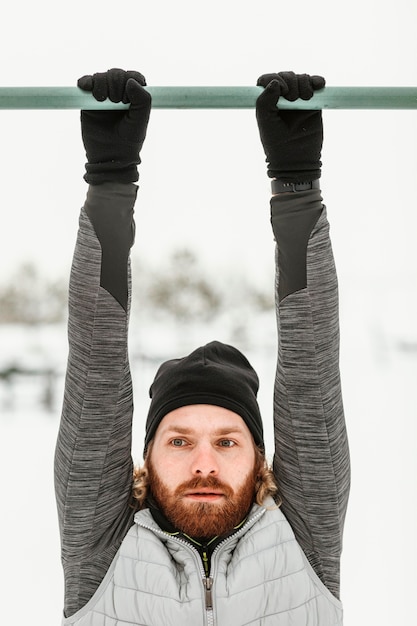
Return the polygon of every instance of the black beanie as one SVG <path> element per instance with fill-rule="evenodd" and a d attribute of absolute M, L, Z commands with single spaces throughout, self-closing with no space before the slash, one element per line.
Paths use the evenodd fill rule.
<path fill-rule="evenodd" d="M 263 427 L 259 407 L 256 399 L 259 386 L 258 376 L 244 355 L 235 348 L 217 341 L 198 348 L 186 357 L 167 361 L 160 366 L 149 391 L 151 402 L 146 424 L 145 443 L 145 452 L 165 414 L 183 406 L 195 404 L 207 404 L 219 406 L 230 410 L 240 415 L 248 427 L 257 445 L 264 450 Z"/>

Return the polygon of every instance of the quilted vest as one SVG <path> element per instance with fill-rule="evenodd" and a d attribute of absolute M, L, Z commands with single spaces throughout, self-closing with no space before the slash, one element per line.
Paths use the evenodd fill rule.
<path fill-rule="evenodd" d="M 342 626 L 342 604 L 327 589 L 312 569 L 281 510 L 269 499 L 264 507 L 254 506 L 246 523 L 233 535 L 217 546 L 212 556 L 211 575 L 207 580 L 198 551 L 185 541 L 167 534 L 157 526 L 148 510 L 137 512 L 134 524 L 126 536 L 105 577 L 90 601 L 73 616 L 63 619 L 62 626 L 327 626 Z"/>

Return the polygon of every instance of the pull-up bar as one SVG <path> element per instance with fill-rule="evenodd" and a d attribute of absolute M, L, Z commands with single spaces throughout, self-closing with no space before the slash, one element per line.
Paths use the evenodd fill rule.
<path fill-rule="evenodd" d="M 291 102 L 281 98 L 279 102 L 279 109 L 307 109 L 311 110 L 326 109 L 417 109 L 417 87 L 326 87 L 315 93 L 309 101 L 298 100 Z M 152 108 L 181 109 L 245 109 L 254 108 L 256 99 L 262 91 L 263 87 L 233 87 L 211 86 L 179 87 L 162 86 L 145 88 L 152 94 Z M 76 87 L 0 87 L 0 109 L 118 109 L 127 108 L 128 105 L 109 101 L 97 102 L 91 94 Z"/>

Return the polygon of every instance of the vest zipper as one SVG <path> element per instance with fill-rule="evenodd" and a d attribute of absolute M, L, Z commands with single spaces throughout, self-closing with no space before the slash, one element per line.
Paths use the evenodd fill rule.
<path fill-rule="evenodd" d="M 212 570 L 214 569 L 213 561 L 215 557 L 221 548 L 230 541 L 237 537 L 240 538 L 241 535 L 243 535 L 249 522 L 253 525 L 263 515 L 265 511 L 264 509 L 261 509 L 255 513 L 251 518 L 246 520 L 246 522 L 242 525 L 240 529 L 235 532 L 232 536 L 228 537 L 219 543 L 214 550 L 211 556 Z"/>
<path fill-rule="evenodd" d="M 213 599 L 212 591 L 213 581 L 213 577 L 207 577 L 199 552 L 188 542 L 178 537 L 172 535 L 154 527 L 145 524 L 141 522 L 137 523 L 144 528 L 151 531 L 156 534 L 166 538 L 167 535 L 174 541 L 183 545 L 190 550 L 197 558 L 197 564 L 201 575 L 203 587 L 207 621 L 207 626 L 214 626 Z"/>
<path fill-rule="evenodd" d="M 209 561 L 207 553 L 207 550 L 203 550 L 202 554 L 202 558 L 205 572 L 207 578 L 209 575 Z"/>
<path fill-rule="evenodd" d="M 214 621 L 213 600 L 212 593 L 213 577 L 206 577 L 202 580 L 205 588 L 205 602 L 206 608 L 207 626 L 214 626 Z"/>
<path fill-rule="evenodd" d="M 212 590 L 213 586 L 213 577 L 206 575 L 203 579 L 203 583 L 205 590 L 205 600 L 208 626 L 214 626 L 213 596 Z M 244 534 L 247 523 L 246 521 L 239 530 L 231 536 L 220 542 L 215 548 L 211 557 L 211 571 L 215 571 L 214 559 L 220 548 L 238 536 Z M 264 510 L 261 509 L 250 519 L 251 523 L 255 523 L 263 514 Z M 194 551 L 198 554 L 197 550 Z M 190 546 L 193 550 L 192 546 Z"/>
<path fill-rule="evenodd" d="M 203 583 L 205 588 L 205 601 L 206 609 L 209 610 L 213 610 L 213 606 L 212 589 L 213 581 L 212 577 L 205 577 L 207 578 L 203 579 Z"/>
<path fill-rule="evenodd" d="M 197 564 L 201 574 L 203 586 L 207 621 L 207 626 L 214 626 L 213 595 L 213 586 L 214 580 L 212 576 L 207 576 L 205 570 L 201 557 L 197 549 L 193 547 L 190 543 L 178 537 L 169 534 L 162 530 L 140 522 L 136 522 L 142 527 L 154 533 L 163 537 L 169 536 L 172 540 L 184 545 L 197 557 Z M 257 513 L 244 523 L 240 529 L 230 537 L 228 537 L 218 544 L 214 550 L 211 558 L 212 562 L 212 571 L 214 571 L 214 558 L 220 548 L 236 537 L 243 534 L 249 520 L 252 525 L 261 517 L 265 511 L 260 509 Z"/>

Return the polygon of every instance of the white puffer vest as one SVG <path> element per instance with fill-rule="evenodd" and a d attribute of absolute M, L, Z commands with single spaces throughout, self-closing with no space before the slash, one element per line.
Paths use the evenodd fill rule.
<path fill-rule="evenodd" d="M 264 507 L 254 506 L 247 521 L 240 530 L 217 546 L 212 556 L 211 579 L 206 579 L 199 553 L 188 543 L 165 533 L 157 526 L 148 510 L 141 511 L 135 515 L 135 523 L 126 536 L 105 577 L 91 600 L 76 614 L 63 620 L 63 626 L 306 626 L 342 626 L 342 605 L 323 584 L 313 570 L 296 540 L 289 524 L 280 509 L 275 507 L 272 500 L 267 500 Z"/>

